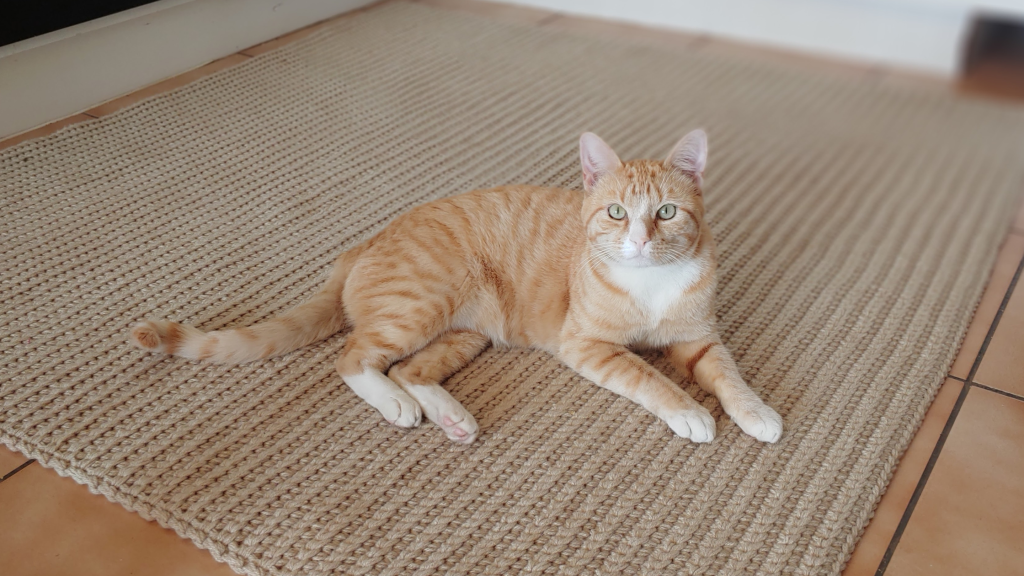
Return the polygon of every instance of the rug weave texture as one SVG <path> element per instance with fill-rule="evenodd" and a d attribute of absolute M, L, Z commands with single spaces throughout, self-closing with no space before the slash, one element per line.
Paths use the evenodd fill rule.
<path fill-rule="evenodd" d="M 0 152 L 2 267 L 0 271 L 0 441 L 189 539 L 246 574 L 839 574 L 958 349 L 1016 204 L 1024 170 L 1024 115 L 1009 107 L 727 55 L 608 42 L 395 2 L 331 24 L 308 38 L 130 108 Z M 335 254 L 364 240 L 410 206 L 470 189 L 510 183 L 579 187 L 577 137 L 595 130 L 625 158 L 662 157 L 681 134 L 700 125 L 711 135 L 705 198 L 721 254 L 719 311 L 722 333 L 751 386 L 784 417 L 786 430 L 778 445 L 759 444 L 724 417 L 718 403 L 653 355 L 649 359 L 693 393 L 719 419 L 719 436 L 707 446 L 680 439 L 650 413 L 589 383 L 543 352 L 490 349 L 445 385 L 479 420 L 482 436 L 471 447 L 456 446 L 429 422 L 410 432 L 394 428 L 344 386 L 332 368 L 345 334 L 280 358 L 231 368 L 143 353 L 126 344 L 128 328 L 142 318 L 168 318 L 210 329 L 254 323 L 301 302 L 315 292 Z"/>

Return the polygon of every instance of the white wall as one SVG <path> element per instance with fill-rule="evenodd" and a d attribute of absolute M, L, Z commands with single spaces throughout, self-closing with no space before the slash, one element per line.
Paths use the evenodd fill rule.
<path fill-rule="evenodd" d="M 0 137 L 18 133 L 79 112 L 108 100 L 305 26 L 368 4 L 374 0 L 163 0 L 155 3 L 0 48 Z"/>
<path fill-rule="evenodd" d="M 496 0 L 503 2 L 532 6 L 565 13 L 621 20 L 653 26 L 715 35 L 727 38 L 803 51 L 864 62 L 922 71 L 948 77 L 957 74 L 961 53 L 961 45 L 966 39 L 972 15 L 976 10 L 1024 15 L 1024 0 Z"/>

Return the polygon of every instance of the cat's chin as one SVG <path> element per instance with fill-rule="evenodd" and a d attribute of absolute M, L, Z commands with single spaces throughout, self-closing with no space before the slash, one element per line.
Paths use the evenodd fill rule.
<path fill-rule="evenodd" d="M 659 266 L 661 263 L 648 257 L 642 256 L 638 256 L 636 257 L 620 259 L 614 262 L 615 265 L 630 268 L 645 268 Z"/>

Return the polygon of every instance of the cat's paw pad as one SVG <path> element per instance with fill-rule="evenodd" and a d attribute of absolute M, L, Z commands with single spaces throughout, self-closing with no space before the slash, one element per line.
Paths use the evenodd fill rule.
<path fill-rule="evenodd" d="M 475 439 L 480 428 L 472 415 L 464 410 L 462 414 L 453 416 L 447 415 L 440 416 L 438 424 L 452 441 L 462 444 L 471 444 Z M 457 421 L 456 418 L 463 418 Z"/>
<path fill-rule="evenodd" d="M 705 443 L 713 440 L 716 433 L 716 422 L 709 412 L 702 407 L 698 407 L 674 413 L 665 418 L 666 423 L 678 435 L 694 442 Z"/>
<path fill-rule="evenodd" d="M 781 438 L 783 427 L 782 418 L 773 409 L 760 402 L 737 410 L 731 416 L 734 421 L 744 432 L 763 442 L 774 443 Z"/>
<path fill-rule="evenodd" d="M 152 322 L 147 321 L 135 325 L 131 331 L 130 335 L 132 343 L 140 348 L 148 350 L 155 350 L 159 348 L 161 343 L 161 339 L 160 334 L 157 328 Z"/>
<path fill-rule="evenodd" d="M 385 419 L 390 423 L 397 426 L 405 428 L 410 428 L 418 426 L 421 422 L 422 418 L 422 410 L 420 406 L 413 398 L 406 394 L 395 394 L 391 396 L 391 402 L 385 404 L 380 410 Z"/>

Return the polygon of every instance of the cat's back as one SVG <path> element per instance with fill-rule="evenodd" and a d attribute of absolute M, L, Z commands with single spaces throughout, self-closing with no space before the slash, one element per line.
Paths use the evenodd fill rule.
<path fill-rule="evenodd" d="M 370 245 L 361 260 L 357 276 L 345 289 L 361 290 L 383 285 L 408 285 L 418 293 L 450 294 L 450 304 L 455 307 L 453 325 L 484 333 L 495 342 L 556 349 L 558 336 L 567 308 L 569 275 L 586 242 L 581 217 L 584 193 L 574 190 L 517 185 L 473 191 L 424 204 L 395 219 Z"/>
<path fill-rule="evenodd" d="M 428 203 L 420 207 L 431 211 L 433 216 L 446 213 L 458 217 L 465 215 L 475 219 L 479 223 L 487 222 L 492 226 L 503 227 L 510 224 L 522 224 L 532 221 L 542 225 L 548 221 L 562 220 L 571 216 L 574 224 L 579 224 L 578 220 L 583 200 L 583 192 L 567 189 L 526 185 L 509 185 L 486 189 L 478 189 Z"/>
<path fill-rule="evenodd" d="M 416 208 L 409 215 L 409 221 L 398 225 L 439 228 L 442 235 L 438 240 L 450 245 L 459 245 L 469 249 L 481 256 L 512 256 L 528 257 L 546 249 L 558 251 L 575 243 L 576 236 L 582 236 L 581 213 L 584 193 L 574 190 L 524 185 L 512 185 L 486 189 L 481 189 L 434 201 Z"/>

